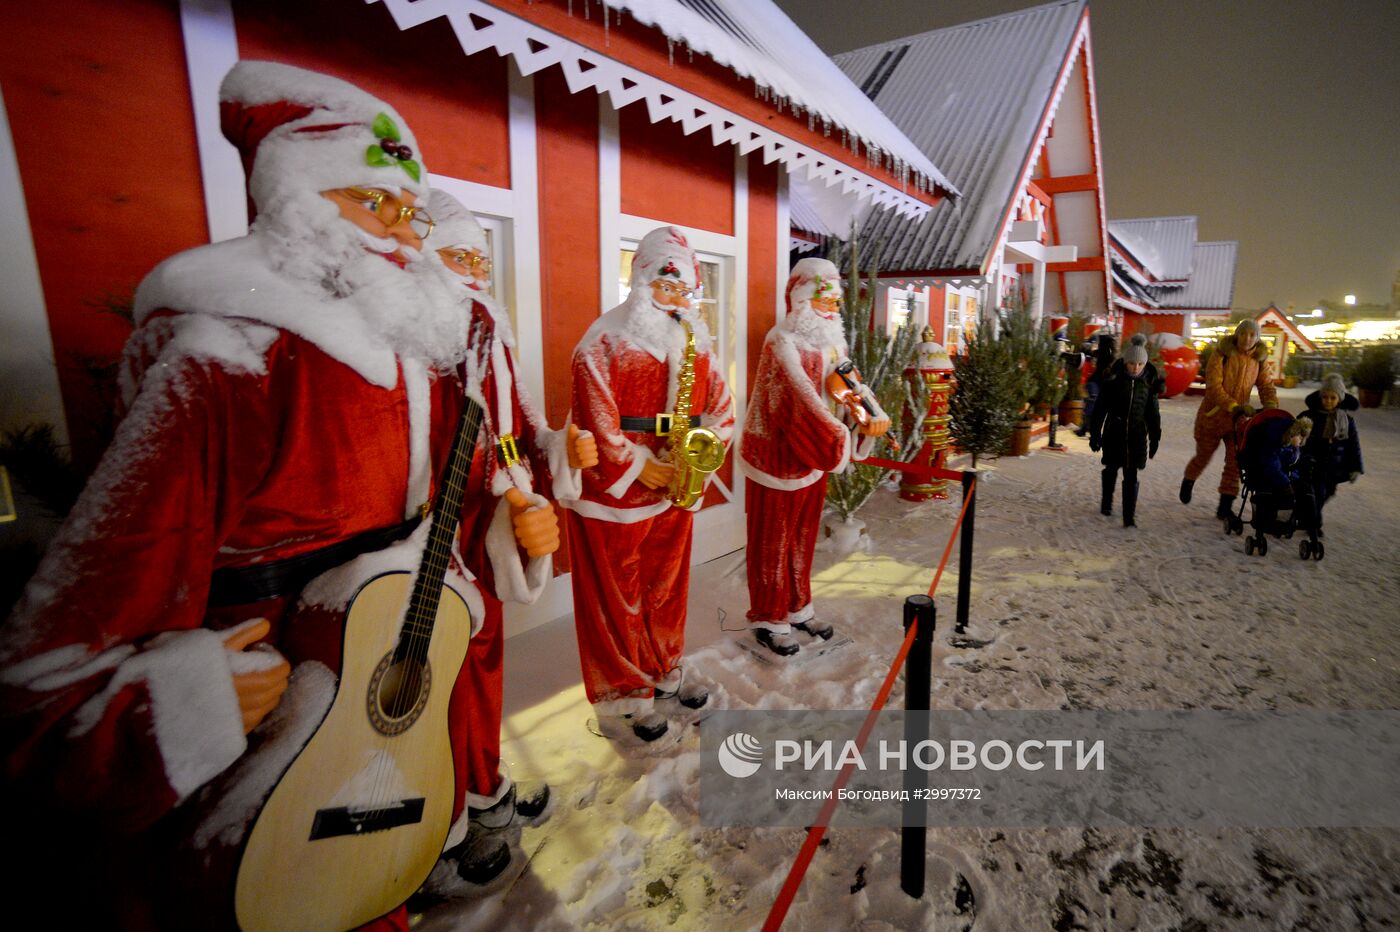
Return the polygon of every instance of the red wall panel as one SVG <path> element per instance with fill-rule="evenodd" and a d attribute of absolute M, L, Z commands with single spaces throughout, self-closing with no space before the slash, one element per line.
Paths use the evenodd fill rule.
<path fill-rule="evenodd" d="M 714 146 L 707 131 L 686 136 L 680 125 L 669 121 L 653 124 L 649 121 L 644 102 L 624 107 L 619 113 L 621 149 L 621 212 L 687 227 L 730 235 L 734 233 L 734 151 L 732 145 Z"/>
<path fill-rule="evenodd" d="M 465 56 L 445 19 L 436 19 L 401 33 L 384 5 L 334 0 L 234 0 L 240 57 L 247 59 L 267 59 L 303 67 L 345 79 L 393 105 L 414 130 L 429 171 L 495 187 L 509 187 L 507 60 L 490 52 Z"/>
<path fill-rule="evenodd" d="M 208 241 L 183 46 L 175 2 L 132 0 L 117 4 L 92 0 L 62 3 L 0 5 L 0 83 L 15 144 L 75 456 L 80 468 L 92 468 L 109 429 L 110 381 L 92 376 L 93 368 L 114 360 L 130 328 L 120 317 L 101 311 L 103 303 L 128 304 L 137 284 L 155 264 L 175 252 Z"/>
<path fill-rule="evenodd" d="M 597 96 L 591 92 L 575 97 L 569 93 L 561 72 L 552 67 L 535 75 L 540 225 L 542 327 L 544 336 L 545 410 L 550 423 L 560 425 L 568 413 L 570 398 L 569 371 L 573 348 L 601 311 Z"/>
<path fill-rule="evenodd" d="M 776 321 L 776 310 L 779 291 L 787 283 L 776 281 L 778 240 L 777 219 L 778 166 L 774 163 L 765 165 L 758 153 L 748 156 L 748 227 L 749 231 L 747 301 L 747 384 L 752 387 L 766 334 Z"/>

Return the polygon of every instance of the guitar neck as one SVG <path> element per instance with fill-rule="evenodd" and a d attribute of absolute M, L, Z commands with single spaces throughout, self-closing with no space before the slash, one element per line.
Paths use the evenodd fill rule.
<path fill-rule="evenodd" d="M 429 533 L 396 653 L 398 657 L 425 655 L 436 617 L 444 579 L 451 557 L 453 540 L 459 521 L 461 507 L 478 437 L 482 413 L 479 405 L 470 398 L 465 398 L 465 408 L 454 438 L 445 473 L 434 502 Z"/>

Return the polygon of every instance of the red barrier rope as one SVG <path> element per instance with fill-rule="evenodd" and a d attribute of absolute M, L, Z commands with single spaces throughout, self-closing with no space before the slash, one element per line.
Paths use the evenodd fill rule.
<path fill-rule="evenodd" d="M 814 825 L 808 829 L 807 836 L 762 927 L 763 932 L 778 932 L 802 882 L 838 803 L 839 792 L 847 783 L 853 770 L 853 764 L 847 763 L 838 774 L 831 791 Z M 915 639 L 918 626 L 911 624 L 856 739 L 857 752 L 862 752 L 878 718 L 878 712 L 884 708 L 895 682 Z M 950 534 L 949 540 L 929 591 L 930 598 L 936 589 L 958 535 L 968 506 L 976 490 L 975 476 L 968 488 L 961 510 Z M 954 477 L 961 478 L 961 474 L 954 473 Z"/>
<path fill-rule="evenodd" d="M 913 474 L 929 478 L 960 481 L 963 475 L 959 472 L 939 467 L 925 466 L 880 458 L 871 458 L 855 461 L 857 465 L 864 465 L 875 466 Z"/>

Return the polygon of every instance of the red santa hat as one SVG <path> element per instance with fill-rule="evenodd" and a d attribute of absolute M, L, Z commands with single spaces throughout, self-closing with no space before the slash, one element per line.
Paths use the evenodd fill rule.
<path fill-rule="evenodd" d="M 839 295 L 842 283 L 839 270 L 831 261 L 820 258 L 804 258 L 795 265 L 788 281 L 786 295 L 788 313 L 792 313 L 809 307 L 812 298 L 820 295 L 834 292 Z"/>
<path fill-rule="evenodd" d="M 630 286 L 633 291 L 643 288 L 658 280 L 670 280 L 679 282 L 693 290 L 699 286 L 700 278 L 699 264 L 684 234 L 677 227 L 669 226 L 650 231 L 641 241 L 633 259 Z"/>
<path fill-rule="evenodd" d="M 244 164 L 251 204 L 267 206 L 290 195 L 352 187 L 372 187 L 413 192 L 420 201 L 428 197 L 427 172 L 419 156 L 416 138 L 394 108 L 342 79 L 274 62 L 241 61 L 227 73 L 219 89 L 223 135 L 238 149 Z"/>

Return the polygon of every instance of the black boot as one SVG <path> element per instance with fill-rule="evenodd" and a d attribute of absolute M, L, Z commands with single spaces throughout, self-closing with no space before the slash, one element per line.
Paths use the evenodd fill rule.
<path fill-rule="evenodd" d="M 780 656 L 790 656 L 800 651 L 800 646 L 789 634 L 776 634 L 765 628 L 756 628 L 754 632 L 756 639 L 759 643 Z"/>
<path fill-rule="evenodd" d="M 1138 481 L 1134 479 L 1130 480 L 1125 476 L 1122 491 L 1122 515 L 1124 527 L 1135 527 L 1135 509 L 1138 492 Z"/>
<path fill-rule="evenodd" d="M 1195 480 L 1188 478 L 1183 478 L 1181 484 L 1179 495 L 1180 501 L 1184 504 L 1189 504 L 1192 499 L 1192 493 Z"/>
<path fill-rule="evenodd" d="M 1117 480 L 1117 469 L 1103 468 L 1101 475 L 1101 483 L 1102 489 L 1100 510 L 1102 515 L 1108 516 L 1112 514 L 1112 506 L 1114 491 Z"/>
<path fill-rule="evenodd" d="M 1216 517 L 1220 519 L 1229 519 L 1233 514 L 1233 504 L 1235 500 L 1235 495 L 1221 493 L 1220 499 L 1216 514 Z"/>

